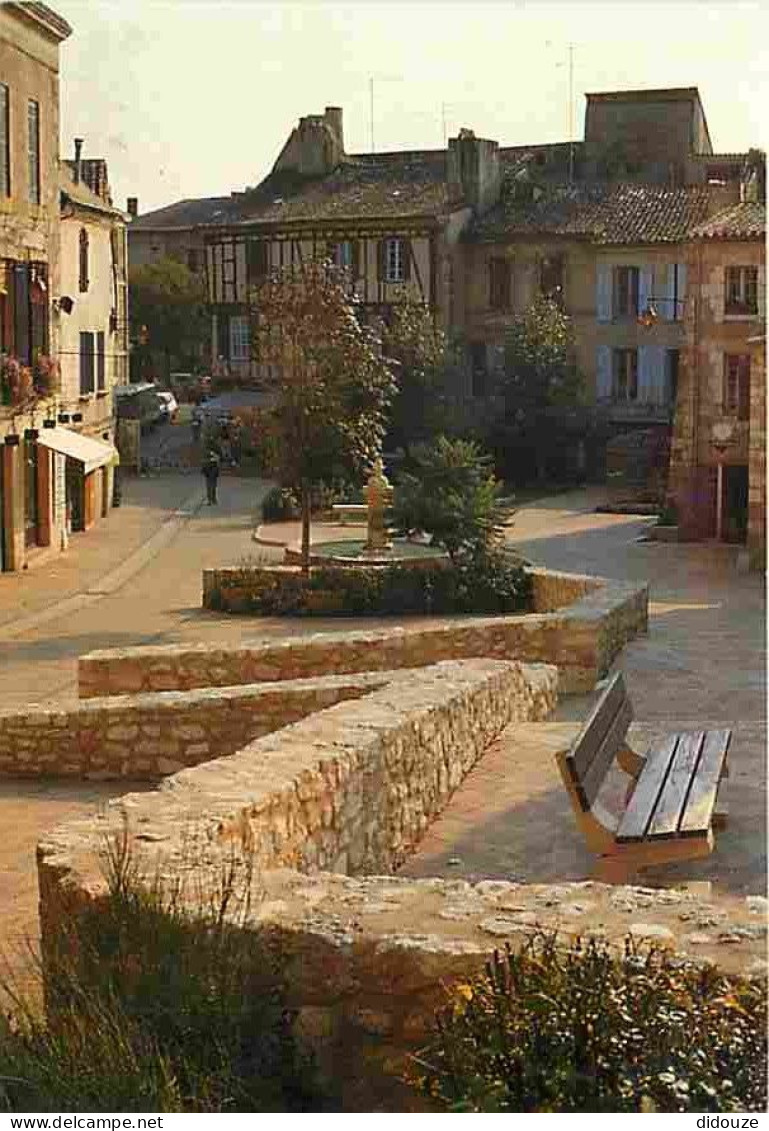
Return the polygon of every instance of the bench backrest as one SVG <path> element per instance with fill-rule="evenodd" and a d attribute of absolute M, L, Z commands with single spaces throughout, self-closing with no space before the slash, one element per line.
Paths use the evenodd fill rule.
<path fill-rule="evenodd" d="M 563 767 L 573 788 L 573 794 L 583 813 L 590 810 L 619 749 L 622 745 L 633 716 L 622 674 L 617 672 L 611 679 L 589 716 L 571 747 L 563 757 Z"/>

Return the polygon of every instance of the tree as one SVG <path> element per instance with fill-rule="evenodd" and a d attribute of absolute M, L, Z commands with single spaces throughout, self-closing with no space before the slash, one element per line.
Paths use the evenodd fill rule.
<path fill-rule="evenodd" d="M 581 402 L 583 381 L 575 362 L 575 340 L 572 322 L 555 301 L 540 295 L 525 311 L 514 319 L 507 330 L 505 342 L 505 374 L 503 388 L 507 409 L 528 411 L 556 406 L 571 406 Z"/>
<path fill-rule="evenodd" d="M 405 298 L 393 307 L 390 319 L 382 328 L 383 351 L 395 363 L 399 387 L 393 403 L 388 438 L 394 445 L 408 449 L 415 443 L 425 442 L 439 433 L 449 431 L 451 423 L 450 386 L 452 375 L 452 357 L 445 334 L 436 324 L 434 316 L 428 305 L 411 301 Z"/>
<path fill-rule="evenodd" d="M 201 348 L 208 338 L 209 322 L 205 306 L 206 297 L 204 282 L 181 261 L 167 257 L 155 262 L 132 268 L 129 273 L 129 304 L 132 336 L 140 368 L 161 364 L 167 380 L 175 362 L 185 368 L 193 366 L 199 358 Z"/>
<path fill-rule="evenodd" d="M 523 313 L 515 317 L 506 333 L 504 374 L 501 383 L 504 405 L 504 420 L 498 429 L 506 452 L 517 452 L 522 460 L 522 466 L 535 467 L 539 480 L 544 477 L 546 456 L 564 445 L 559 430 L 557 409 L 575 408 L 583 402 L 584 380 L 576 364 L 574 331 L 571 320 L 551 297 L 539 296 Z"/>
<path fill-rule="evenodd" d="M 265 463 L 283 486 L 294 490 L 300 499 L 302 516 L 301 560 L 303 572 L 309 572 L 311 495 L 313 486 L 336 477 L 366 472 L 380 455 L 389 406 L 397 390 L 391 366 L 382 355 L 381 342 L 374 331 L 362 325 L 344 272 L 325 262 L 311 261 L 301 266 L 282 269 L 256 288 L 252 297 L 255 310 L 254 357 L 264 367 L 266 388 L 272 395 L 273 405 L 263 413 Z"/>
<path fill-rule="evenodd" d="M 511 511 L 500 500 L 502 485 L 495 479 L 491 467 L 491 458 L 483 454 L 473 441 L 451 440 L 441 435 L 432 445 L 420 445 L 411 450 L 410 469 L 399 477 L 393 512 L 396 526 L 406 535 L 422 530 L 431 534 L 434 542 L 443 547 L 454 560 L 462 554 L 484 555 L 498 542 Z"/>

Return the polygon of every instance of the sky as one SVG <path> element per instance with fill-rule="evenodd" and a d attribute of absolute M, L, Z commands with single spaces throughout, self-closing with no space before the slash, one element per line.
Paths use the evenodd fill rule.
<path fill-rule="evenodd" d="M 699 86 L 715 151 L 742 151 L 756 144 L 766 148 L 769 95 L 769 4 L 762 0 L 647 0 L 643 3 L 612 0 L 591 3 L 514 0 L 448 2 L 284 0 L 48 0 L 74 27 L 61 49 L 62 155 L 70 156 L 75 135 L 85 138 L 83 156 L 106 157 L 115 203 L 124 207 L 126 196 L 138 196 L 141 214 L 184 198 L 223 195 L 257 183 L 266 175 L 299 117 L 341 105 L 347 153 L 370 151 L 372 138 L 371 81 L 373 77 L 373 133 L 375 150 L 439 148 L 464 125 L 504 145 L 543 143 L 583 137 L 585 92 L 676 86 Z"/>

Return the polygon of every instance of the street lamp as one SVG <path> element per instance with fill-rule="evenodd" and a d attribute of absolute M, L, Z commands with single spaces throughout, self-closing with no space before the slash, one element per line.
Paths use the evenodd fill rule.
<path fill-rule="evenodd" d="M 734 424 L 730 421 L 716 421 L 712 426 L 711 433 L 711 442 L 716 451 L 718 459 L 717 466 L 717 477 L 716 539 L 719 543 L 722 539 L 723 523 L 723 476 L 724 456 L 733 438 L 734 432 Z"/>
<path fill-rule="evenodd" d="M 659 297 L 651 295 L 647 297 L 647 306 L 637 315 L 637 323 L 648 329 L 655 325 L 659 318 L 657 303 L 670 303 L 677 307 L 680 306 L 685 306 L 685 300 L 666 297 Z"/>

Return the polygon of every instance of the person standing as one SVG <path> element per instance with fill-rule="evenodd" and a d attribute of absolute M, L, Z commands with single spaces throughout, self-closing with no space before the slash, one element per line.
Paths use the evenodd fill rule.
<path fill-rule="evenodd" d="M 201 469 L 206 482 L 207 494 L 207 505 L 217 505 L 217 487 L 220 469 L 220 460 L 217 452 L 210 448 Z"/>

